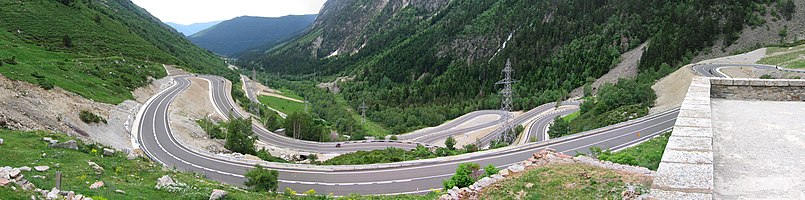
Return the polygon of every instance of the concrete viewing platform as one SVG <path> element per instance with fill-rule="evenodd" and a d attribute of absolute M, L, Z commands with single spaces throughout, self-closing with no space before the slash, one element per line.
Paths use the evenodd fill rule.
<path fill-rule="evenodd" d="M 698 77 L 693 80 L 680 109 L 680 113 L 656 174 L 651 193 L 659 199 L 805 199 L 805 151 L 805 80 L 770 80 L 724 79 Z"/>

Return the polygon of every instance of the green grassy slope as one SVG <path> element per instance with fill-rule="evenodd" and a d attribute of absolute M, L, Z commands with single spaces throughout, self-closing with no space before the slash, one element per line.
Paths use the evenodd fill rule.
<path fill-rule="evenodd" d="M 193 72 L 217 74 L 235 77 L 234 73 L 224 67 L 224 62 L 209 52 L 193 45 L 181 35 L 128 0 L 90 1 L 67 0 L 61 1 L 0 1 L 0 28 L 2 32 L 0 44 L 4 46 L 0 51 L 0 60 L 14 59 L 19 62 L 15 65 L 10 62 L 3 63 L 1 73 L 9 78 L 37 83 L 42 82 L 49 82 L 90 99 L 107 103 L 118 103 L 126 99 L 131 99 L 130 90 L 146 84 L 147 77 L 161 78 L 166 75 L 160 64 L 173 64 Z"/>

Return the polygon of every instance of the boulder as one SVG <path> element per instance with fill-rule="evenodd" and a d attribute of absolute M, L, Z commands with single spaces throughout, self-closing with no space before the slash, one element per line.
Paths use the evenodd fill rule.
<path fill-rule="evenodd" d="M 76 195 L 74 191 L 69 191 L 65 197 L 66 200 L 71 200 L 76 199 L 75 197 Z"/>
<path fill-rule="evenodd" d="M 29 182 L 26 183 L 21 185 L 22 189 L 26 191 L 34 190 L 37 189 L 33 183 Z"/>
<path fill-rule="evenodd" d="M 0 138 L 0 145 L 4 144 L 4 139 Z"/>
<path fill-rule="evenodd" d="M 155 188 L 157 189 L 161 189 L 163 188 L 176 186 L 176 182 L 169 176 L 168 175 L 164 175 L 157 180 L 157 184 Z"/>
<path fill-rule="evenodd" d="M 507 169 L 512 172 L 516 173 L 520 172 L 524 170 L 524 166 L 518 164 L 514 164 L 514 165 L 509 166 Z"/>
<path fill-rule="evenodd" d="M 104 148 L 103 151 L 103 155 L 106 156 L 112 156 L 115 152 L 115 150 L 113 149 L 108 148 Z"/>
<path fill-rule="evenodd" d="M 10 182 L 10 180 L 4 178 L 0 178 L 0 186 L 7 186 Z"/>
<path fill-rule="evenodd" d="M 46 142 L 50 143 L 53 139 L 49 137 L 45 137 L 42 139 Z"/>
<path fill-rule="evenodd" d="M 229 193 L 223 190 L 215 189 L 214 189 L 210 196 L 209 200 L 219 200 L 225 198 L 228 194 Z"/>
<path fill-rule="evenodd" d="M 454 196 L 454 197 L 458 195 L 459 188 L 454 186 L 453 188 L 447 191 L 447 192 L 450 196 Z"/>
<path fill-rule="evenodd" d="M 115 190 L 116 193 L 125 194 L 125 191 L 121 190 L 117 189 L 119 190 Z"/>
<path fill-rule="evenodd" d="M 510 175 L 510 171 L 508 169 L 505 169 L 501 170 L 497 173 L 503 176 L 504 177 L 506 177 Z"/>
<path fill-rule="evenodd" d="M 60 191 L 60 190 L 56 188 L 53 188 L 45 195 L 46 199 L 51 200 L 60 199 L 61 196 L 59 195 Z"/>
<path fill-rule="evenodd" d="M 494 183 L 494 182 L 491 178 L 487 177 L 484 177 L 476 182 L 477 184 L 476 188 L 483 188 L 488 186 Z"/>
<path fill-rule="evenodd" d="M 9 178 L 14 179 L 21 175 L 21 171 L 18 169 L 14 169 L 7 172 L 7 173 L 9 177 Z"/>
<path fill-rule="evenodd" d="M 91 161 L 86 162 L 90 165 L 90 166 L 95 172 L 95 173 L 99 175 L 103 173 L 104 169 L 104 168 L 98 165 L 98 164 Z"/>
<path fill-rule="evenodd" d="M 22 166 L 24 167 L 17 168 L 18 170 L 23 171 L 29 171 L 33 170 L 31 168 L 27 166 Z"/>
<path fill-rule="evenodd" d="M 50 147 L 57 148 L 61 148 L 78 150 L 77 142 L 74 140 L 70 140 L 65 142 L 59 143 L 55 143 L 59 141 L 53 140 L 51 140 L 56 142 L 51 142 L 51 143 Z"/>
<path fill-rule="evenodd" d="M 43 172 L 48 170 L 49 168 L 49 166 L 35 166 L 34 168 L 36 171 Z"/>
<path fill-rule="evenodd" d="M 89 189 L 96 189 L 100 188 L 104 186 L 104 182 L 102 181 L 98 181 L 94 183 L 89 186 Z"/>

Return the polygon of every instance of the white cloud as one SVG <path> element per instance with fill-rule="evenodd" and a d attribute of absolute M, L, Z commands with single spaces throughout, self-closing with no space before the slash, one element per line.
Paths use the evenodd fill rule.
<path fill-rule="evenodd" d="M 278 17 L 288 15 L 317 14 L 325 0 L 131 0 L 138 5 L 144 8 L 164 22 L 172 22 L 182 24 L 227 20 L 235 17 L 247 15 L 251 16 Z"/>

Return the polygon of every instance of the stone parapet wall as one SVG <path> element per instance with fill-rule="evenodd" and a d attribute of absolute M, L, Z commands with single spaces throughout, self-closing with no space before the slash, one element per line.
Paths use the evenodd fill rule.
<path fill-rule="evenodd" d="M 773 101 L 805 101 L 805 80 L 793 79 L 711 79 L 711 92 L 710 97 L 715 98 L 721 98 L 733 100 L 750 100 Z"/>
<path fill-rule="evenodd" d="M 714 179 L 713 131 L 711 118 L 712 112 L 710 105 L 711 84 L 710 79 L 703 77 L 696 77 L 692 81 L 682 104 L 671 136 L 667 144 L 652 186 L 651 195 L 659 199 L 712 199 Z"/>

